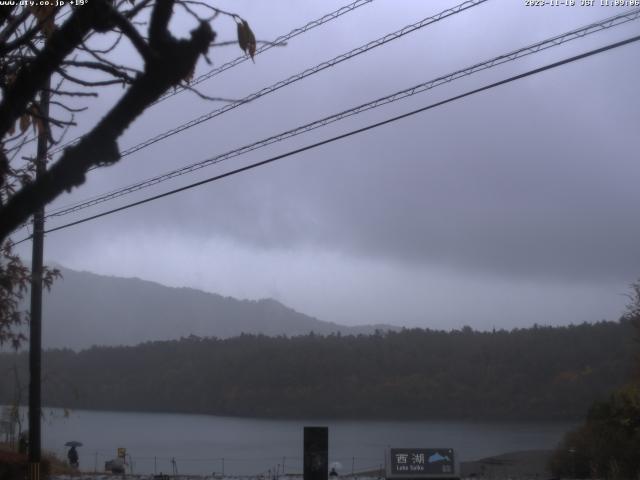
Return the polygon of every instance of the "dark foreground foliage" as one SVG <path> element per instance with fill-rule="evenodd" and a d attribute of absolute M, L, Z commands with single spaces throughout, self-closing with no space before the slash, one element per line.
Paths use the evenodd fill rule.
<path fill-rule="evenodd" d="M 46 405 L 90 409 L 185 412 L 225 415 L 281 417 L 390 418 L 530 419 L 561 420 L 583 418 L 594 401 L 606 398 L 609 392 L 622 386 L 629 376 L 634 347 L 631 324 L 621 321 L 563 327 L 537 327 L 510 331 L 478 332 L 466 327 L 459 331 L 446 332 L 414 329 L 368 336 L 312 335 L 288 338 L 246 335 L 224 340 L 191 337 L 175 341 L 146 343 L 135 347 L 96 347 L 77 353 L 70 350 L 52 350 L 44 354 L 44 401 Z M 0 370 L 8 371 L 17 360 L 22 376 L 21 385 L 26 386 L 26 355 L 0 354 Z M 0 402 L 11 402 L 15 394 L 15 380 L 8 375 L 0 378 Z"/>
<path fill-rule="evenodd" d="M 26 454 L 20 454 L 4 448 L 4 446 L 0 444 L 0 480 L 18 480 L 28 478 L 28 460 Z M 50 458 L 44 458 L 40 463 L 40 473 L 43 478 L 47 478 L 51 470 L 51 462 Z"/>
<path fill-rule="evenodd" d="M 567 435 L 550 460 L 550 468 L 555 476 L 567 478 L 592 478 L 635 479 L 640 478 L 640 388 L 636 386 L 627 386 L 611 395 L 608 400 L 595 403 L 589 412 L 586 423 Z"/>
<path fill-rule="evenodd" d="M 627 311 L 622 320 L 632 328 L 631 336 L 636 338 L 635 347 L 634 365 L 627 385 L 614 391 L 605 401 L 596 401 L 589 410 L 585 423 L 567 434 L 550 459 L 549 466 L 554 475 L 567 478 L 640 479 L 640 355 L 637 348 L 640 337 L 640 281 L 632 284 Z"/>

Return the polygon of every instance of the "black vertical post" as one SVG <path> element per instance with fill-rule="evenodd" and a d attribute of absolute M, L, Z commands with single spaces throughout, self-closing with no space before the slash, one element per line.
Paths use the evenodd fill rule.
<path fill-rule="evenodd" d="M 30 381 L 29 386 L 29 476 L 30 480 L 40 480 L 41 444 L 41 343 L 42 304 L 43 251 L 44 247 L 44 207 L 40 207 L 34 214 L 33 223 L 32 268 L 30 310 L 30 339 L 29 362 Z M 46 171 L 46 162 L 48 143 L 49 90 L 50 82 L 47 82 L 40 94 L 40 127 L 38 133 L 36 164 L 36 179 Z"/>
<path fill-rule="evenodd" d="M 304 476 L 303 480 L 328 480 L 328 427 L 304 427 L 304 454 L 303 458 L 304 464 Z"/>

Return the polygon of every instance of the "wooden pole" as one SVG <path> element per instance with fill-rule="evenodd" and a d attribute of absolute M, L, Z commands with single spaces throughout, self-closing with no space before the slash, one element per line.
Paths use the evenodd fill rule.
<path fill-rule="evenodd" d="M 29 368 L 30 377 L 29 390 L 29 453 L 28 458 L 30 466 L 29 471 L 29 480 L 40 480 L 41 444 L 41 357 L 42 293 L 44 236 L 44 207 L 40 207 L 34 214 L 33 223 L 32 268 L 30 314 L 30 335 Z M 48 150 L 48 137 L 49 95 L 50 81 L 49 79 L 40 94 L 40 103 L 41 127 L 38 132 L 36 165 L 36 179 L 46 172 L 46 162 Z"/>

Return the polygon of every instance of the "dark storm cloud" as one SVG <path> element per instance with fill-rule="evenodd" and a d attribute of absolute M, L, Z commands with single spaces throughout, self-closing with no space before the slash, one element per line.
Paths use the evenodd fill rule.
<path fill-rule="evenodd" d="M 287 254 L 293 259 L 301 251 L 335 252 L 345 265 L 378 260 L 395 264 L 397 279 L 403 269 L 442 269 L 469 273 L 494 285 L 512 278 L 519 281 L 609 284 L 617 289 L 640 275 L 640 224 L 635 220 L 640 199 L 640 168 L 635 141 L 640 124 L 637 99 L 637 44 L 487 92 L 336 144 L 81 227 L 57 246 L 55 234 L 49 236 L 50 253 L 73 245 L 104 244 L 131 231 L 132 241 L 144 232 L 161 247 L 166 235 L 177 246 L 184 235 L 184 249 L 194 248 L 194 239 L 223 239 L 248 251 L 274 256 L 274 276 L 286 270 Z M 244 144 L 420 82 L 615 13 L 618 9 L 530 10 L 518 2 L 496 0 L 327 71 L 128 157 L 117 166 L 94 172 L 83 189 L 59 203 L 94 195 Z M 378 0 L 358 13 L 328 25 L 225 74 L 206 84 L 205 93 L 237 98 L 455 3 L 442 1 L 397 3 Z M 527 58 L 360 117 L 165 184 L 121 201 L 130 201 L 379 120 L 623 37 L 637 30 L 637 23 Z M 233 9 L 250 18 L 258 35 L 268 39 L 342 4 L 338 2 L 306 9 L 295 1 L 266 7 L 234 2 Z M 216 107 L 189 95 L 180 95 L 147 112 L 122 140 L 123 148 Z M 183 260 L 185 270 L 202 268 L 176 253 L 162 252 Z M 218 65 L 239 52 L 224 50 L 215 57 Z M 235 273 L 252 277 L 251 266 Z M 221 27 L 221 40 L 234 33 Z M 141 247 L 139 257 L 152 256 Z"/>
<path fill-rule="evenodd" d="M 559 80 L 551 74 L 539 80 L 501 89 L 365 135 L 195 192 L 189 198 L 152 207 L 151 220 L 172 212 L 173 221 L 186 230 L 229 236 L 258 248 L 275 248 L 309 244 L 362 256 L 382 256 L 403 261 L 445 265 L 511 274 L 583 279 L 633 278 L 640 269 L 636 246 L 640 237 L 640 227 L 630 220 L 640 200 L 636 183 L 639 172 L 629 140 L 637 126 L 634 103 L 620 101 L 606 85 L 616 82 L 631 86 L 633 73 L 611 68 L 606 76 L 599 73 L 609 66 L 601 60 L 575 67 L 572 73 L 563 72 Z"/>

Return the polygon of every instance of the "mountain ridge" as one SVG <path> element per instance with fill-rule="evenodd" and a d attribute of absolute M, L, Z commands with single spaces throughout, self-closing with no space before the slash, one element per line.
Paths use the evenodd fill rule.
<path fill-rule="evenodd" d="M 284 335 L 293 336 L 314 333 L 324 335 L 333 333 L 348 334 L 371 334 L 378 330 L 396 330 L 400 328 L 387 325 L 371 325 L 347 326 L 306 315 L 272 298 L 253 299 L 239 299 L 189 287 L 172 287 L 136 277 L 109 276 L 58 266 L 63 276 L 54 282 L 50 292 L 45 292 L 43 299 L 43 348 L 69 348 L 77 350 L 97 345 L 113 346 L 120 345 L 133 345 L 147 341 L 170 340 L 190 336 L 228 338 L 245 333 L 272 336 Z"/>

